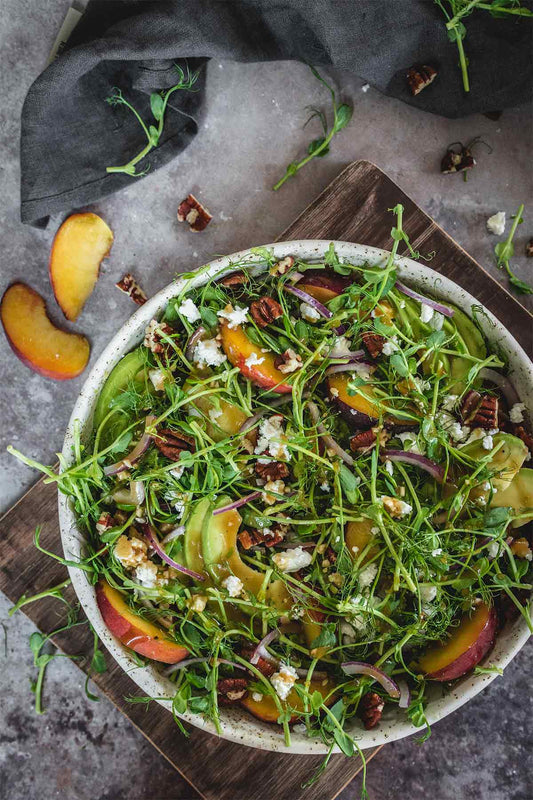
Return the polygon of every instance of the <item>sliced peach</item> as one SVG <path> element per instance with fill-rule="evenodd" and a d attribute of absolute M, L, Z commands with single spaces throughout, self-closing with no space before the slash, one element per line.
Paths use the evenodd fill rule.
<path fill-rule="evenodd" d="M 89 343 L 83 336 L 61 330 L 55 327 L 47 316 L 45 302 L 39 294 L 25 284 L 17 283 L 10 286 L 3 295 L 0 308 L 0 315 L 6 336 L 12 349 L 24 364 L 43 376 L 59 380 L 65 380 L 77 377 L 85 368 L 89 359 L 90 349 Z"/>
<path fill-rule="evenodd" d="M 494 642 L 497 625 L 497 616 L 494 608 L 481 603 L 470 616 L 466 614 L 457 627 L 452 629 L 451 636 L 444 642 L 440 643 L 426 651 L 418 663 L 418 667 L 429 679 L 437 681 L 449 681 L 460 677 L 477 665 L 492 647 Z"/>
<path fill-rule="evenodd" d="M 93 213 L 73 214 L 66 219 L 57 232 L 52 247 L 49 266 L 51 284 L 57 301 L 67 319 L 75 321 L 92 291 L 98 277 L 101 261 L 109 254 L 113 241 L 113 233 L 103 219 Z"/>
<path fill-rule="evenodd" d="M 253 693 L 247 695 L 240 703 L 256 717 L 264 721 L 272 723 L 276 723 L 279 716 L 279 712 L 273 696 L 268 694 L 264 694 L 261 700 L 253 700 Z M 316 679 L 310 681 L 309 690 L 310 694 L 316 691 L 320 692 L 328 706 L 332 705 L 336 698 L 333 692 L 335 685 L 331 680 L 327 679 L 321 681 Z M 304 710 L 304 703 L 294 688 L 290 693 L 287 701 L 280 704 L 285 707 L 287 703 L 293 708 L 300 712 Z M 294 722 L 297 718 L 296 714 L 289 721 Z"/>
<path fill-rule="evenodd" d="M 303 278 L 298 282 L 297 287 L 321 303 L 325 304 L 335 297 L 343 293 L 352 282 L 349 278 L 337 274 L 328 270 L 310 270 L 305 272 Z"/>
<path fill-rule="evenodd" d="M 284 382 L 286 377 L 274 365 L 274 355 L 271 351 L 262 352 L 261 348 L 250 340 L 241 326 L 231 328 L 226 324 L 221 325 L 222 347 L 231 364 L 239 368 L 243 376 L 259 387 L 265 389 L 269 389 L 277 393 L 292 393 L 292 387 Z M 251 366 L 246 364 L 247 360 L 262 362 Z"/>
<path fill-rule="evenodd" d="M 359 520 L 348 522 L 345 529 L 345 540 L 348 551 L 352 558 L 356 561 L 374 537 L 371 529 L 375 526 L 375 522 L 368 518 L 363 518 Z M 358 566 L 362 566 L 374 556 L 377 552 L 376 548 L 370 547 L 365 554 Z"/>
<path fill-rule="evenodd" d="M 151 623 L 133 612 L 126 603 L 121 593 L 102 580 L 98 584 L 96 588 L 97 603 L 103 620 L 113 635 L 117 637 L 119 641 L 139 654 L 157 661 L 170 664 L 177 663 L 186 657 L 188 653 L 187 649 L 168 638 L 166 631 Z"/>
<path fill-rule="evenodd" d="M 348 383 L 350 379 L 344 372 L 329 376 L 328 381 L 329 393 L 338 405 L 339 409 L 345 418 L 349 420 L 358 427 L 371 427 L 379 416 L 380 412 L 373 387 L 369 384 L 357 387 L 357 393 L 352 396 L 348 392 Z"/>
<path fill-rule="evenodd" d="M 317 609 L 310 608 L 305 611 L 302 622 L 304 637 L 311 654 L 315 658 L 322 659 L 328 652 L 328 648 L 323 646 L 311 649 L 313 643 L 320 634 L 322 630 L 322 624 L 326 615 Z"/>

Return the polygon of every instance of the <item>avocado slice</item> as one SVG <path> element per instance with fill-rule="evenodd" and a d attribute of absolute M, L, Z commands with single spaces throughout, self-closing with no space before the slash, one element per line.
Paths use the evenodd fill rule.
<path fill-rule="evenodd" d="M 194 400 L 190 405 L 203 413 L 207 419 L 206 430 L 208 434 L 213 440 L 218 442 L 238 433 L 245 420 L 248 418 L 247 414 L 237 406 L 224 400 L 219 398 L 217 404 L 210 395 L 205 395 Z M 196 390 L 187 380 L 183 387 L 188 394 L 192 393 Z"/>
<path fill-rule="evenodd" d="M 137 348 L 123 357 L 116 365 L 106 380 L 98 398 L 93 417 L 93 429 L 97 430 L 110 410 L 112 401 L 119 395 L 126 390 L 131 381 L 141 384 L 144 379 L 145 358 L 141 348 Z M 113 441 L 127 425 L 127 419 L 122 415 L 118 413 L 110 418 L 104 432 L 106 441 Z"/>
<path fill-rule="evenodd" d="M 462 352 L 480 359 L 485 359 L 487 355 L 487 349 L 483 336 L 477 326 L 465 313 L 455 306 L 449 306 L 455 310 L 451 323 L 447 322 L 446 329 L 450 324 L 455 325 L 457 334 L 455 348 Z M 464 389 L 464 382 L 469 371 L 473 365 L 473 362 L 460 356 L 451 356 L 450 361 L 450 376 L 457 382 L 450 387 L 450 393 L 460 394 Z"/>
<path fill-rule="evenodd" d="M 519 520 L 514 520 L 511 524 L 511 528 L 518 528 L 524 526 L 533 519 L 533 469 L 529 468 L 521 468 L 517 473 L 507 488 L 494 494 L 490 503 L 491 507 L 510 507 L 518 514 L 523 514 L 530 511 L 527 516 Z"/>
<path fill-rule="evenodd" d="M 494 449 L 503 441 L 503 445 L 493 456 L 487 465 L 493 476 L 493 485 L 499 493 L 507 489 L 522 466 L 528 454 L 528 449 L 522 440 L 517 437 L 507 433 L 498 433 L 493 438 Z M 462 452 L 477 462 L 488 455 L 488 451 L 483 448 L 482 439 L 478 439 L 462 448 Z"/>
<path fill-rule="evenodd" d="M 198 573 L 205 574 L 205 567 L 202 549 L 202 536 L 204 519 L 211 516 L 210 512 L 212 505 L 208 498 L 204 498 L 197 503 L 186 525 L 184 537 L 184 548 L 186 564 L 188 568 Z"/>

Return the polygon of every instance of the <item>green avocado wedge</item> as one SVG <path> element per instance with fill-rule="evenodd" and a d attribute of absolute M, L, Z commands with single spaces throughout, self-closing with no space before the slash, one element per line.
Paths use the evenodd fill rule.
<path fill-rule="evenodd" d="M 202 549 L 202 537 L 204 520 L 211 518 L 211 513 L 212 504 L 208 498 L 204 498 L 197 503 L 186 525 L 184 537 L 184 548 L 186 564 L 188 568 L 200 574 L 205 574 L 205 567 Z"/>
<path fill-rule="evenodd" d="M 511 507 L 516 515 L 527 515 L 519 519 L 513 520 L 511 524 L 511 528 L 518 528 L 524 526 L 533 519 L 533 469 L 529 468 L 521 468 L 517 473 L 507 488 L 494 494 L 490 503 L 491 507 Z"/>
<path fill-rule="evenodd" d="M 457 332 L 454 349 L 481 360 L 487 358 L 487 349 L 483 336 L 474 322 L 462 311 L 454 306 L 450 306 L 455 311 L 452 320 Z M 460 356 L 451 356 L 450 361 L 450 377 L 456 381 L 450 388 L 450 393 L 459 394 L 464 390 L 465 386 L 464 382 L 474 362 Z"/>
<path fill-rule="evenodd" d="M 493 436 L 493 449 L 494 453 L 487 466 L 493 476 L 492 484 L 499 494 L 508 488 L 527 457 L 528 449 L 522 440 L 517 437 L 507 433 L 499 433 Z M 483 439 L 479 439 L 463 447 L 461 452 L 478 462 L 490 452 L 483 448 Z M 497 445 L 503 445 L 496 451 Z"/>
<path fill-rule="evenodd" d="M 122 358 L 116 365 L 108 377 L 100 393 L 95 409 L 93 419 L 93 426 L 96 431 L 112 408 L 112 402 L 123 392 L 127 389 L 130 382 L 144 381 L 144 373 L 145 359 L 142 348 L 138 348 Z M 127 427 L 127 422 L 124 416 L 118 413 L 111 416 L 105 430 L 105 441 L 111 441 L 118 436 L 123 428 Z"/>

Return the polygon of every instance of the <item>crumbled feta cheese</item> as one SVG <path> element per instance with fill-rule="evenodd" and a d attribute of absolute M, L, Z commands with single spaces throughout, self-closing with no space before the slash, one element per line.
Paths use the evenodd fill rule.
<path fill-rule="evenodd" d="M 201 318 L 200 312 L 194 302 L 190 298 L 186 298 L 181 304 L 178 308 L 178 312 L 183 316 L 191 323 L 195 322 Z"/>
<path fill-rule="evenodd" d="M 320 319 L 321 317 L 320 313 L 311 305 L 303 301 L 300 305 L 300 311 L 301 315 L 307 322 L 314 323 Z"/>
<path fill-rule="evenodd" d="M 283 429 L 283 417 L 280 415 L 274 415 L 263 420 L 259 426 L 258 439 L 255 449 L 255 454 L 260 455 L 267 452 L 275 459 L 282 460 L 290 460 L 290 453 L 286 443 L 286 438 Z"/>
<path fill-rule="evenodd" d="M 362 632 L 366 630 L 368 621 L 370 620 L 373 614 L 373 609 L 380 604 L 381 600 L 378 596 L 367 597 L 362 594 L 358 594 L 345 601 L 338 603 L 337 610 L 346 617 L 352 631 L 351 635 L 355 637 L 355 632 Z M 345 635 L 350 635 L 347 630 Z"/>
<path fill-rule="evenodd" d="M 437 420 L 455 442 L 459 442 L 464 440 L 470 433 L 470 428 L 467 426 L 463 426 L 458 422 L 455 419 L 452 415 L 445 411 L 441 411 L 437 416 Z"/>
<path fill-rule="evenodd" d="M 167 375 L 163 371 L 159 369 L 152 369 L 148 371 L 149 377 L 154 387 L 157 392 L 164 391 L 164 386 L 167 379 Z"/>
<path fill-rule="evenodd" d="M 401 500 L 387 496 L 381 496 L 380 499 L 384 507 L 392 517 L 402 517 L 412 512 L 412 506 Z"/>
<path fill-rule="evenodd" d="M 222 352 L 220 343 L 215 339 L 209 339 L 207 340 L 199 341 L 195 348 L 193 356 L 194 360 L 201 369 L 207 366 L 219 366 L 227 360 L 226 355 Z"/>
<path fill-rule="evenodd" d="M 384 468 L 389 475 L 392 476 L 393 474 L 394 469 L 393 464 L 389 459 L 387 459 L 384 464 Z"/>
<path fill-rule="evenodd" d="M 417 440 L 416 434 L 412 432 L 408 431 L 407 432 L 401 433 L 396 436 L 401 440 L 405 450 L 417 454 L 423 454 L 423 451 L 419 447 Z"/>
<path fill-rule="evenodd" d="M 234 310 L 233 305 L 229 304 L 222 310 L 217 312 L 219 317 L 227 320 L 229 329 L 236 329 L 236 327 L 246 322 L 248 311 L 248 307 L 236 307 Z"/>
<path fill-rule="evenodd" d="M 207 602 L 208 597 L 201 595 L 192 595 L 188 603 L 189 609 L 193 611 L 198 613 L 202 613 L 205 609 Z"/>
<path fill-rule="evenodd" d="M 434 309 L 430 306 L 424 303 L 421 303 L 420 320 L 424 323 L 429 323 L 434 313 Z"/>
<path fill-rule="evenodd" d="M 275 553 L 272 557 L 272 559 L 278 569 L 283 572 L 295 572 L 310 565 L 312 559 L 311 555 L 300 546 L 295 548 L 278 553 Z"/>
<path fill-rule="evenodd" d="M 376 576 L 378 567 L 377 568 L 377 564 L 372 563 L 366 567 L 359 573 L 358 578 L 359 587 L 362 589 L 366 588 L 372 584 Z"/>
<path fill-rule="evenodd" d="M 432 549 L 431 555 L 434 557 L 436 557 L 442 554 L 443 551 L 442 548 L 437 548 L 433 550 Z"/>
<path fill-rule="evenodd" d="M 347 337 L 343 336 L 339 336 L 334 340 L 334 345 L 329 354 L 329 358 L 340 358 L 344 356 L 348 356 L 351 352 L 351 344 Z"/>
<path fill-rule="evenodd" d="M 378 535 L 380 532 L 380 530 L 378 526 L 375 526 L 371 527 L 370 531 L 372 535 Z"/>
<path fill-rule="evenodd" d="M 506 220 L 506 213 L 503 211 L 499 211 L 490 217 L 487 221 L 487 229 L 492 233 L 498 236 L 502 236 L 505 230 Z"/>
<path fill-rule="evenodd" d="M 470 434 L 467 439 L 458 446 L 461 449 L 467 445 L 471 444 L 471 443 L 483 438 L 487 434 L 484 430 L 480 428 L 475 428 Z"/>
<path fill-rule="evenodd" d="M 370 88 L 370 84 L 366 83 L 361 86 L 361 91 L 364 93 L 368 92 L 368 91 Z"/>
<path fill-rule="evenodd" d="M 487 547 L 487 551 L 489 558 L 493 559 L 498 557 L 497 556 L 499 555 L 500 547 L 499 542 L 494 541 L 489 543 Z"/>
<path fill-rule="evenodd" d="M 458 398 L 458 395 L 451 394 L 443 397 L 442 403 L 442 409 L 449 412 L 452 411 Z"/>
<path fill-rule="evenodd" d="M 342 638 L 343 644 L 347 645 L 355 643 L 357 639 L 356 631 L 352 625 L 346 621 L 342 621 L 339 627 Z"/>
<path fill-rule="evenodd" d="M 493 438 L 491 435 L 486 435 L 488 436 L 484 436 L 482 441 L 482 445 L 485 450 L 492 450 L 494 445 Z"/>
<path fill-rule="evenodd" d="M 247 368 L 250 368 L 254 366 L 259 365 L 263 363 L 265 359 L 264 357 L 258 357 L 256 353 L 251 353 L 251 355 L 247 357 L 244 363 Z"/>
<path fill-rule="evenodd" d="M 256 702 L 261 702 L 263 699 L 263 694 L 262 694 L 258 692 L 253 692 L 252 695 L 252 699 Z"/>
<path fill-rule="evenodd" d="M 399 349 L 397 343 L 397 337 L 395 334 L 392 338 L 384 343 L 382 350 L 383 355 L 390 356 Z"/>
<path fill-rule="evenodd" d="M 222 584 L 227 590 L 230 597 L 238 597 L 241 595 L 243 588 L 243 582 L 237 577 L 233 575 L 229 575 L 222 583 Z"/>
<path fill-rule="evenodd" d="M 176 479 L 177 480 L 179 480 L 182 476 L 185 469 L 185 465 L 180 465 L 169 470 L 170 475 Z"/>
<path fill-rule="evenodd" d="M 210 417 L 211 422 L 216 423 L 216 420 L 221 417 L 223 413 L 222 409 L 212 408 L 210 408 L 208 413 L 209 419 Z"/>
<path fill-rule="evenodd" d="M 431 318 L 429 322 L 430 327 L 434 330 L 437 331 L 442 329 L 444 321 L 444 315 L 440 313 L 435 311 Z"/>
<path fill-rule="evenodd" d="M 515 403 L 511 408 L 509 414 L 510 421 L 516 425 L 524 421 L 523 413 L 526 407 L 524 403 Z"/>
<path fill-rule="evenodd" d="M 135 577 L 138 583 L 147 588 L 153 588 L 158 584 L 157 575 L 157 566 L 148 559 L 136 568 L 135 573 Z"/>
<path fill-rule="evenodd" d="M 270 680 L 277 694 L 282 701 L 286 700 L 298 676 L 294 668 L 290 665 L 281 663 L 279 667 L 279 671 L 274 673 L 271 677 Z"/>
<path fill-rule="evenodd" d="M 290 374 L 294 372 L 302 367 L 302 357 L 293 350 L 289 348 L 285 352 L 282 357 L 286 360 L 278 366 L 279 371 L 283 374 Z"/>
<path fill-rule="evenodd" d="M 279 499 L 274 495 L 282 495 L 285 488 L 285 484 L 283 480 L 276 480 L 272 481 L 269 481 L 265 484 L 264 489 L 265 493 L 263 497 L 264 502 L 268 505 L 272 505 L 276 503 Z"/>
<path fill-rule="evenodd" d="M 114 555 L 121 564 L 128 568 L 136 567 L 143 563 L 146 559 L 147 546 L 145 542 L 135 537 L 129 538 L 122 534 L 117 541 L 114 548 Z"/>
<path fill-rule="evenodd" d="M 330 486 L 328 481 L 324 481 L 320 486 L 320 489 L 325 492 L 330 492 Z"/>
<path fill-rule="evenodd" d="M 420 595 L 422 602 L 427 603 L 432 602 L 435 598 L 437 594 L 437 586 L 421 586 L 419 592 L 420 590 Z"/>
<path fill-rule="evenodd" d="M 174 508 L 176 512 L 179 519 L 183 516 L 185 509 L 185 505 L 188 498 L 186 494 L 174 491 L 170 491 L 167 496 L 169 500 L 173 501 Z"/>

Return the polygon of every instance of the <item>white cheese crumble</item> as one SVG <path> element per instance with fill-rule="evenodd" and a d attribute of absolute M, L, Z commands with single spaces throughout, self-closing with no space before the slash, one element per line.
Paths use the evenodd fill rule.
<path fill-rule="evenodd" d="M 248 369 L 254 366 L 262 364 L 265 360 L 265 357 L 260 357 L 255 353 L 251 353 L 245 361 L 244 364 Z"/>
<path fill-rule="evenodd" d="M 295 572 L 310 565 L 312 560 L 312 556 L 300 546 L 292 549 L 277 553 L 272 556 L 272 559 L 278 569 L 283 572 Z"/>
<path fill-rule="evenodd" d="M 410 452 L 416 454 L 423 455 L 424 450 L 421 450 L 418 444 L 416 435 L 412 432 L 408 431 L 403 433 L 398 434 L 398 438 L 401 440 L 405 451 Z"/>
<path fill-rule="evenodd" d="M 379 500 L 392 517 L 402 517 L 412 512 L 412 506 L 405 502 L 396 498 L 392 498 L 388 496 L 381 496 Z"/>
<path fill-rule="evenodd" d="M 492 450 L 494 445 L 493 438 L 491 435 L 486 435 L 488 436 L 484 436 L 482 442 L 482 446 L 484 449 L 489 451 Z"/>
<path fill-rule="evenodd" d="M 178 308 L 178 312 L 183 316 L 191 323 L 195 322 L 201 318 L 200 312 L 194 302 L 190 298 L 186 298 L 181 304 Z"/>
<path fill-rule="evenodd" d="M 366 83 L 361 86 L 361 91 L 364 93 L 368 92 L 368 91 L 370 88 L 370 84 Z"/>
<path fill-rule="evenodd" d="M 253 692 L 252 695 L 252 699 L 256 702 L 260 702 L 263 700 L 263 696 L 261 693 L 257 692 Z"/>
<path fill-rule="evenodd" d="M 387 473 L 391 476 L 393 476 L 394 466 L 393 468 L 393 463 L 388 459 L 384 462 L 384 467 Z"/>
<path fill-rule="evenodd" d="M 424 303 L 421 304 L 420 319 L 425 324 L 429 323 L 434 313 L 434 309 L 430 306 Z"/>
<path fill-rule="evenodd" d="M 503 235 L 505 230 L 506 220 L 506 213 L 503 211 L 499 211 L 490 217 L 487 221 L 487 229 L 492 233 L 499 236 Z"/>
<path fill-rule="evenodd" d="M 263 420 L 259 426 L 258 439 L 255 449 L 255 454 L 260 455 L 267 452 L 275 459 L 290 460 L 290 453 L 286 443 L 286 438 L 283 429 L 283 417 L 280 415 L 274 415 Z"/>
<path fill-rule="evenodd" d="M 330 492 L 330 485 L 328 481 L 324 481 L 320 486 L 320 489 L 325 492 Z"/>
<path fill-rule="evenodd" d="M 419 590 L 421 599 L 423 603 L 428 603 L 432 602 L 435 598 L 437 594 L 437 586 L 422 586 Z"/>
<path fill-rule="evenodd" d="M 283 480 L 276 480 L 272 481 L 269 481 L 265 484 L 264 489 L 265 493 L 263 497 L 264 501 L 267 505 L 272 505 L 277 502 L 278 498 L 274 495 L 283 495 L 285 488 L 285 484 Z"/>
<path fill-rule="evenodd" d="M 444 315 L 439 312 L 435 311 L 434 312 L 429 323 L 430 327 L 434 330 L 437 331 L 442 329 L 444 321 Z"/>
<path fill-rule="evenodd" d="M 164 387 L 167 376 L 162 370 L 158 369 L 151 369 L 148 373 L 150 380 L 153 384 L 154 388 L 157 392 L 164 391 Z"/>
<path fill-rule="evenodd" d="M 493 559 L 498 557 L 500 550 L 500 543 L 495 541 L 490 543 L 487 547 L 487 551 L 489 558 Z"/>
<path fill-rule="evenodd" d="M 229 329 L 234 329 L 245 322 L 248 314 L 248 307 L 236 307 L 234 310 L 233 305 L 229 304 L 222 310 L 217 312 L 219 317 L 227 320 Z"/>
<path fill-rule="evenodd" d="M 523 422 L 523 413 L 526 407 L 524 403 L 515 403 L 511 408 L 509 413 L 510 421 L 516 424 Z"/>
<path fill-rule="evenodd" d="M 397 337 L 395 334 L 391 339 L 385 342 L 382 349 L 382 353 L 387 356 L 390 356 L 399 349 L 397 342 Z"/>
<path fill-rule="evenodd" d="M 222 409 L 212 408 L 210 408 L 208 413 L 209 419 L 210 417 L 211 422 L 216 423 L 216 420 L 221 417 L 223 413 Z"/>
<path fill-rule="evenodd" d="M 279 671 L 275 673 L 271 676 L 270 680 L 278 696 L 282 701 L 286 700 L 295 683 L 298 676 L 297 673 L 293 667 L 287 664 L 282 663 L 279 667 Z"/>
<path fill-rule="evenodd" d="M 307 322 L 314 323 L 320 319 L 321 317 L 320 313 L 311 305 L 305 302 L 300 303 L 300 314 Z"/>
<path fill-rule="evenodd" d="M 222 584 L 227 590 L 230 597 L 238 597 L 241 595 L 243 588 L 243 584 L 241 580 L 237 577 L 233 575 L 229 575 L 222 583 Z"/>
<path fill-rule="evenodd" d="M 373 609 L 380 604 L 381 598 L 376 596 L 370 597 L 365 597 L 361 593 L 352 597 L 346 601 L 340 602 L 337 606 L 338 611 L 346 616 L 350 628 L 352 637 L 356 632 L 364 632 L 367 626 L 367 623 L 373 614 Z M 346 635 L 351 635 L 347 628 L 345 631 L 340 630 Z"/>
<path fill-rule="evenodd" d="M 147 588 L 153 588 L 158 584 L 157 573 L 157 566 L 152 562 L 147 560 L 137 567 L 135 571 L 135 578 L 138 583 Z"/>
<path fill-rule="evenodd" d="M 376 576 L 378 567 L 373 563 L 364 568 L 359 574 L 358 578 L 358 582 L 361 589 L 366 588 L 372 584 Z"/>
<path fill-rule="evenodd" d="M 449 412 L 452 411 L 458 398 L 458 395 L 451 394 L 443 397 L 442 404 L 442 409 Z"/>
<path fill-rule="evenodd" d="M 432 550 L 431 555 L 434 557 L 436 557 L 442 554 L 443 551 L 442 548 L 434 548 L 436 549 Z"/>
<path fill-rule="evenodd" d="M 193 358 L 200 368 L 203 368 L 207 366 L 219 366 L 227 360 L 226 355 L 222 352 L 220 343 L 215 338 L 198 342 L 195 348 Z"/>
<path fill-rule="evenodd" d="M 329 353 L 329 357 L 334 358 L 340 358 L 344 356 L 348 356 L 351 352 L 351 342 L 344 336 L 340 336 L 335 339 L 333 347 Z"/>

